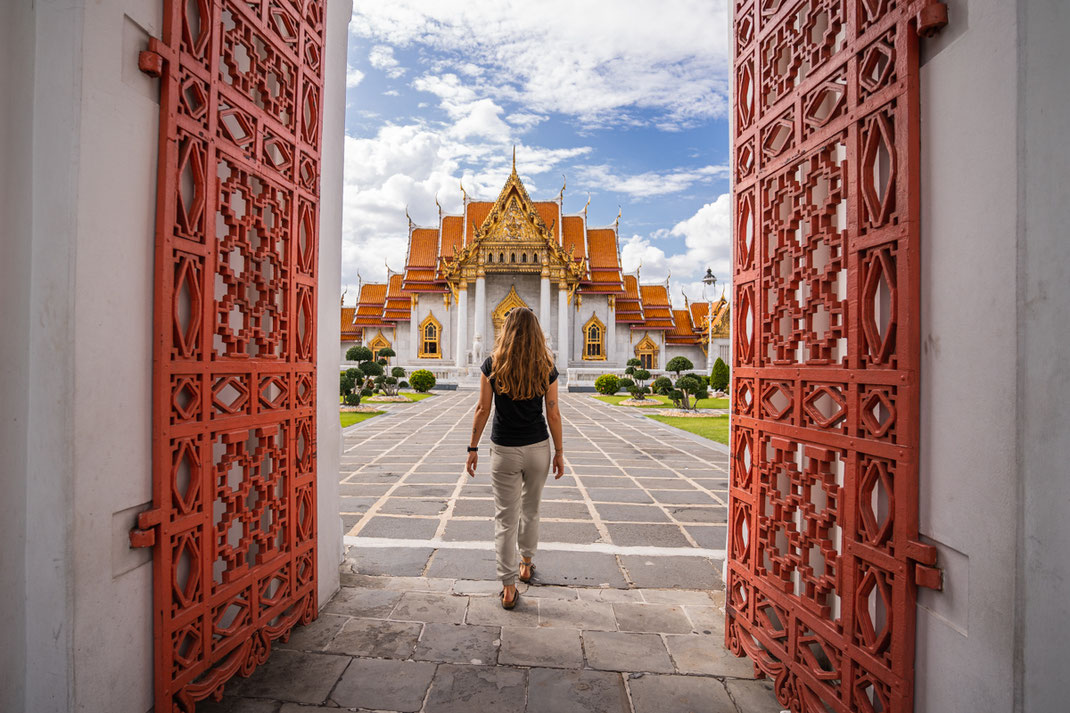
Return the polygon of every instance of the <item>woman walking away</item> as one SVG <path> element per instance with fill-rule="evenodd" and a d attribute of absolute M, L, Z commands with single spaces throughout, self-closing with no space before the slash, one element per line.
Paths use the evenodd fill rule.
<path fill-rule="evenodd" d="M 538 321 L 531 310 L 517 307 L 509 313 L 491 356 L 483 362 L 479 403 L 475 411 L 471 441 L 468 451 L 467 473 L 474 478 L 478 459 L 477 446 L 494 404 L 494 418 L 491 434 L 491 476 L 496 508 L 495 537 L 497 576 L 502 581 L 501 604 L 506 609 L 515 608 L 519 595 L 515 581 L 530 582 L 536 566 L 532 561 L 538 542 L 539 508 L 542 490 L 552 461 L 555 480 L 563 475 L 562 427 L 557 394 L 557 370 Z M 523 560 L 517 566 L 517 546 Z M 550 435 L 555 448 L 551 457 Z"/>

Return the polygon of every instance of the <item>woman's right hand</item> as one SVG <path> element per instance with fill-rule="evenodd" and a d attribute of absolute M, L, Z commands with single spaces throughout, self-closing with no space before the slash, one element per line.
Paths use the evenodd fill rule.
<path fill-rule="evenodd" d="M 469 452 L 467 457 L 466 470 L 469 476 L 474 478 L 478 460 L 478 454 L 475 452 Z"/>
<path fill-rule="evenodd" d="M 560 451 L 556 451 L 553 457 L 552 464 L 555 480 L 559 479 L 562 477 L 564 470 L 564 464 L 563 453 Z"/>

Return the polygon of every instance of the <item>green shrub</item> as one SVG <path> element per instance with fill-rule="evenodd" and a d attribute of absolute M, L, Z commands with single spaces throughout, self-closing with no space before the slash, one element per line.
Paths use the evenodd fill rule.
<path fill-rule="evenodd" d="M 369 361 L 359 363 L 359 369 L 363 372 L 366 377 L 377 377 L 383 375 L 384 371 L 383 366 L 375 362 Z"/>
<path fill-rule="evenodd" d="M 617 393 L 620 388 L 620 380 L 616 375 L 610 374 L 603 374 L 596 379 L 594 385 L 597 392 L 606 395 L 612 395 Z"/>
<path fill-rule="evenodd" d="M 697 394 L 699 391 L 704 389 L 699 379 L 691 375 L 686 375 L 679 378 L 676 382 L 675 386 L 677 390 L 684 392 L 683 407 L 686 409 L 690 408 L 688 396 Z"/>
<path fill-rule="evenodd" d="M 344 404 L 351 406 L 355 406 L 359 405 L 361 396 L 355 393 L 350 393 L 345 395 L 344 400 Z"/>
<path fill-rule="evenodd" d="M 361 397 L 369 397 L 373 395 L 374 391 L 368 387 L 364 387 L 360 392 Z"/>
<path fill-rule="evenodd" d="M 393 367 L 391 370 L 391 376 L 399 379 L 405 377 L 406 373 L 404 369 L 400 367 Z"/>
<path fill-rule="evenodd" d="M 419 392 L 423 393 L 428 391 L 435 386 L 436 380 L 434 376 L 430 371 L 424 369 L 420 369 L 413 372 L 410 376 L 410 383 L 413 389 Z"/>
<path fill-rule="evenodd" d="M 671 389 L 667 395 L 673 403 L 674 407 L 680 408 L 682 402 L 684 398 L 684 393 L 677 389 Z"/>
<path fill-rule="evenodd" d="M 672 390 L 672 381 L 667 377 L 663 376 L 655 379 L 651 385 L 652 391 L 657 394 L 667 395 L 670 390 Z"/>
<path fill-rule="evenodd" d="M 727 391 L 730 381 L 730 371 L 728 366 L 719 356 L 715 362 L 712 369 L 709 385 L 712 389 L 719 391 Z"/>
<path fill-rule="evenodd" d="M 408 382 L 404 380 L 403 380 L 398 383 L 399 389 L 403 389 L 408 388 L 410 386 Z"/>
<path fill-rule="evenodd" d="M 678 378 L 681 372 L 694 369 L 693 363 L 685 357 L 681 356 L 676 356 L 669 360 L 665 367 L 667 371 L 675 372 Z"/>
<path fill-rule="evenodd" d="M 636 384 L 633 384 L 628 390 L 631 395 L 633 399 L 640 400 L 644 398 L 645 394 L 649 391 L 648 387 Z"/>
<path fill-rule="evenodd" d="M 635 385 L 635 381 L 630 378 L 623 378 L 619 380 L 619 389 L 630 393 L 631 387 Z"/>
<path fill-rule="evenodd" d="M 345 357 L 347 361 L 358 362 L 372 360 L 372 354 L 371 350 L 363 346 L 353 346 L 347 350 Z"/>
<path fill-rule="evenodd" d="M 379 363 L 386 365 L 385 358 L 396 356 L 396 351 L 388 347 L 378 350 L 377 355 Z"/>

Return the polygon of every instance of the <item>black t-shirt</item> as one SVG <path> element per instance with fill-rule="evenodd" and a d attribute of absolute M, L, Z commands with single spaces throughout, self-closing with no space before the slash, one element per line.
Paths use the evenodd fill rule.
<path fill-rule="evenodd" d="M 522 446 L 537 443 L 550 438 L 543 413 L 543 405 L 544 395 L 529 399 L 515 400 L 494 390 L 494 416 L 491 433 L 491 442 L 503 446 Z M 492 358 L 487 356 L 480 369 L 490 380 L 493 390 L 495 385 L 495 379 L 491 378 Z M 549 383 L 555 382 L 559 374 L 555 366 L 550 373 Z"/>

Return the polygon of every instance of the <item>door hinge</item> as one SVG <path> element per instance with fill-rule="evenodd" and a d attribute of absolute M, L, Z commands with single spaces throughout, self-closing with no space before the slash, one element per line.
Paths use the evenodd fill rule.
<path fill-rule="evenodd" d="M 936 567 L 937 555 L 937 549 L 932 545 L 916 541 L 910 541 L 907 548 L 906 557 L 914 566 L 914 578 L 917 586 L 942 591 L 942 581 L 943 577 L 942 570 Z"/>
<path fill-rule="evenodd" d="M 153 547 L 156 543 L 156 533 L 158 528 L 162 521 L 162 517 L 163 511 L 158 509 L 151 509 L 139 513 L 137 519 L 137 526 L 132 529 L 129 533 L 131 548 Z"/>

